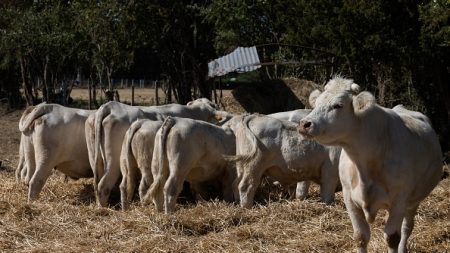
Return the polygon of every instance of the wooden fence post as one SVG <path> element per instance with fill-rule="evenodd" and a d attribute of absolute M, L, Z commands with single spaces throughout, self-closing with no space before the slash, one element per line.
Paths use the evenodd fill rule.
<path fill-rule="evenodd" d="M 154 81 L 155 93 L 155 97 L 156 105 L 159 105 L 159 101 L 158 90 L 158 81 L 156 80 Z"/>
<path fill-rule="evenodd" d="M 131 105 L 134 106 L 134 87 L 135 89 L 134 84 L 134 79 L 132 80 L 131 89 L 131 93 L 132 91 L 131 96 Z"/>
<path fill-rule="evenodd" d="M 91 110 L 92 108 L 92 103 L 91 105 L 92 101 L 91 84 L 90 79 L 88 79 L 88 109 Z"/>

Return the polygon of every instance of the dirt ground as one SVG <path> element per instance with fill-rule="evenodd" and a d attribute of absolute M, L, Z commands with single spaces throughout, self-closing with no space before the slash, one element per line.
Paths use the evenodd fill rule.
<path fill-rule="evenodd" d="M 53 174 L 47 182 L 37 201 L 27 205 L 27 186 L 15 182 L 14 171 L 17 165 L 20 136 L 17 125 L 22 111 L 2 112 L 0 114 L 0 160 L 2 164 L 0 170 L 0 252 L 355 252 L 355 246 L 352 241 L 352 227 L 343 203 L 342 193 L 338 192 L 336 202 L 329 206 L 319 202 L 318 186 L 313 187 L 310 198 L 304 201 L 289 201 L 279 196 L 279 191 L 271 191 L 267 203 L 255 205 L 252 209 L 243 209 L 237 206 L 218 201 L 208 201 L 195 204 L 178 204 L 176 213 L 168 215 L 156 213 L 153 206 L 142 206 L 135 200 L 129 211 L 121 212 L 116 205 L 109 208 L 97 208 L 93 195 L 92 179 L 65 182 L 60 175 Z M 445 178 L 422 203 L 415 219 L 417 224 L 409 241 L 410 252 L 450 252 L 450 178 Z M 369 246 L 369 252 L 386 252 L 386 246 L 383 236 L 384 212 L 380 212 L 372 226 L 372 236 Z"/>

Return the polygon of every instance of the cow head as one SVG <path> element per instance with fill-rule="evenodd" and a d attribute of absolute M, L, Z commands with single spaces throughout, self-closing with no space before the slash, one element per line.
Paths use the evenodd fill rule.
<path fill-rule="evenodd" d="M 345 142 L 347 137 L 351 135 L 358 123 L 358 118 L 375 104 L 375 98 L 368 92 L 363 92 L 356 95 L 359 91 L 359 86 L 349 79 L 345 79 L 340 77 L 335 77 L 327 83 L 322 93 L 318 94 L 312 103 L 314 108 L 310 114 L 300 121 L 298 128 L 299 132 L 306 137 L 316 140 L 321 143 L 327 145 L 339 145 L 339 143 Z"/>
<path fill-rule="evenodd" d="M 194 100 L 187 103 L 187 106 L 191 106 L 206 105 L 211 107 L 216 110 L 219 110 L 219 106 L 208 99 L 206 98 L 201 98 Z"/>

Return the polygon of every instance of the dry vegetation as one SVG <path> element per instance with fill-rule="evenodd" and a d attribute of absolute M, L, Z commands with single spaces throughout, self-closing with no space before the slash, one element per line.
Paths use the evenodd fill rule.
<path fill-rule="evenodd" d="M 3 162 L 0 173 L 0 252 L 176 252 L 354 252 L 351 223 L 345 210 L 341 193 L 337 193 L 337 199 L 334 205 L 327 206 L 319 202 L 318 188 L 314 187 L 310 198 L 305 201 L 288 201 L 278 197 L 278 189 L 270 189 L 270 197 L 265 204 L 256 205 L 253 209 L 248 210 L 218 201 L 178 205 L 176 213 L 169 215 L 156 213 L 153 206 L 140 206 L 136 201 L 127 212 L 120 211 L 116 205 L 111 208 L 96 208 L 90 179 L 65 182 L 59 175 L 55 174 L 51 176 L 41 193 L 39 200 L 31 204 L 26 201 L 27 189 L 25 185 L 15 183 L 14 171 L 18 158 L 19 134 L 17 126 L 21 111 L 0 114 L 0 158 Z M 450 252 L 450 178 L 446 178 L 437 186 L 429 197 L 421 204 L 416 220 L 416 226 L 409 242 L 410 252 Z M 383 237 L 384 212 L 381 212 L 372 226 L 372 236 L 369 248 L 370 252 L 386 252 L 386 247 Z"/>

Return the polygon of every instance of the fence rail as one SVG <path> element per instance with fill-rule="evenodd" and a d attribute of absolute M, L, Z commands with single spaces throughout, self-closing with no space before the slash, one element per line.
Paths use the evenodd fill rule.
<path fill-rule="evenodd" d="M 134 86 L 136 88 L 155 88 L 156 84 L 160 80 L 140 79 L 112 79 L 112 85 L 113 89 L 125 89 L 130 88 Z M 81 79 L 77 84 L 76 86 L 83 88 L 87 88 L 89 84 L 90 80 L 88 79 Z M 105 83 L 104 82 L 103 87 L 107 87 L 108 85 L 109 84 Z"/>

